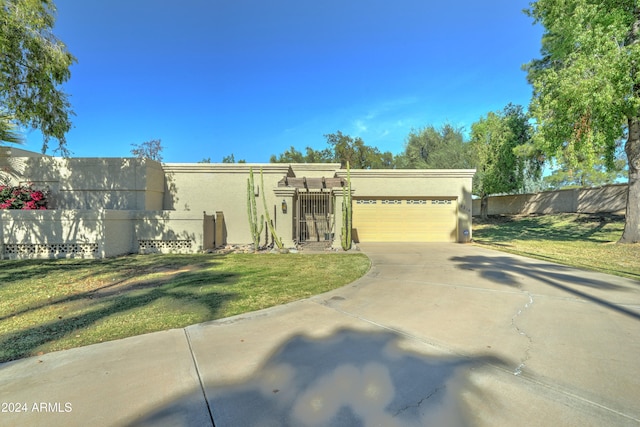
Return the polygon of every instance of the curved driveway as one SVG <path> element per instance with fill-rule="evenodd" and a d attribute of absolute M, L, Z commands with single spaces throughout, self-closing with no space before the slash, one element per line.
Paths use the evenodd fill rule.
<path fill-rule="evenodd" d="M 0 413 L 0 425 L 211 425 L 211 417 L 217 426 L 421 426 L 425 425 L 470 426 L 616 426 L 640 424 L 640 282 L 585 271 L 461 244 L 362 244 L 362 249 L 372 260 L 372 269 L 360 280 L 332 292 L 268 310 L 199 325 L 61 352 L 0 365 L 0 402 L 26 402 L 30 409 L 27 414 Z M 60 411 L 33 411 L 31 404 L 50 401 Z M 64 411 L 67 402 L 73 410 Z"/>

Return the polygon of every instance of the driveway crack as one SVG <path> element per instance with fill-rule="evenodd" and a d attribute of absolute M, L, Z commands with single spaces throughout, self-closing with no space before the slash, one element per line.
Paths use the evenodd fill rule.
<path fill-rule="evenodd" d="M 446 385 L 442 385 L 444 386 L 438 387 L 429 394 L 417 402 L 413 404 L 409 404 L 403 407 L 396 411 L 393 415 L 395 417 L 411 408 L 418 408 L 426 401 L 443 389 L 446 388 Z"/>
<path fill-rule="evenodd" d="M 521 308 L 517 312 L 511 319 L 511 326 L 516 330 L 518 334 L 524 336 L 528 341 L 528 345 L 525 350 L 524 355 L 519 364 L 513 372 L 514 375 L 519 376 L 522 372 L 531 356 L 531 351 L 533 343 L 533 338 L 517 324 L 517 320 L 527 311 L 533 306 L 534 302 L 533 296 L 529 292 L 525 291 L 525 292 L 529 299 L 527 303 Z"/>

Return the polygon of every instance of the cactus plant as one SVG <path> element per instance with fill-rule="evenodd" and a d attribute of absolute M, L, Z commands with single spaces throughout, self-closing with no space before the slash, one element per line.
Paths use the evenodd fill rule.
<path fill-rule="evenodd" d="M 351 249 L 352 243 L 352 209 L 351 190 L 350 171 L 349 162 L 347 162 L 347 186 L 343 188 L 342 218 L 341 239 L 341 244 L 344 251 Z"/>
<path fill-rule="evenodd" d="M 262 195 L 263 204 L 268 227 L 271 234 L 274 242 L 278 249 L 282 250 L 284 246 L 281 239 L 277 234 L 274 226 L 270 218 L 269 214 L 269 210 L 267 205 L 265 193 L 264 189 L 263 172 L 261 167 L 260 169 L 260 173 L 261 187 L 263 188 Z"/>
<path fill-rule="evenodd" d="M 257 252 L 260 244 L 260 238 L 264 225 L 264 217 L 262 214 L 258 226 L 258 222 L 254 180 L 252 168 L 250 168 L 250 174 L 247 180 L 247 208 L 250 231 L 254 245 L 254 251 Z"/>

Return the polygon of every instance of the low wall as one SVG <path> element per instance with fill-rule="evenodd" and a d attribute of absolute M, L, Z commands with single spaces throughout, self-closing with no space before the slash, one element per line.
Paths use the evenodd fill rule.
<path fill-rule="evenodd" d="M 165 176 L 161 163 L 148 159 L 126 158 L 63 158 L 37 155 L 25 156 L 25 151 L 0 147 L 0 181 L 13 185 L 32 183 L 36 189 L 50 190 L 49 207 L 53 209 L 76 210 L 106 209 L 111 210 L 149 210 L 164 209 L 163 204 L 165 185 Z"/>
<path fill-rule="evenodd" d="M 614 184 L 592 188 L 583 188 L 541 192 L 540 193 L 496 196 L 490 196 L 488 203 L 488 215 L 496 215 L 539 214 L 564 213 L 588 213 L 611 212 L 624 212 L 626 206 L 627 192 L 627 184 Z M 480 216 L 480 200 L 476 198 L 473 202 L 473 216 Z"/>
<path fill-rule="evenodd" d="M 95 258 L 108 257 L 132 253 L 195 253 L 212 244 L 206 241 L 203 230 L 203 213 L 165 211 L 80 210 L 50 210 L 36 211 L 0 210 L 0 257 L 9 259 L 34 258 Z"/>

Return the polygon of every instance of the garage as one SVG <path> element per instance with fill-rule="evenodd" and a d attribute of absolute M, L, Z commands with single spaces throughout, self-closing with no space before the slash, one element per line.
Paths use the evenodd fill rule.
<path fill-rule="evenodd" d="M 456 198 L 439 197 L 411 198 L 390 197 L 358 198 L 353 198 L 353 236 L 355 242 L 454 242 L 458 241 L 458 208 Z"/>

